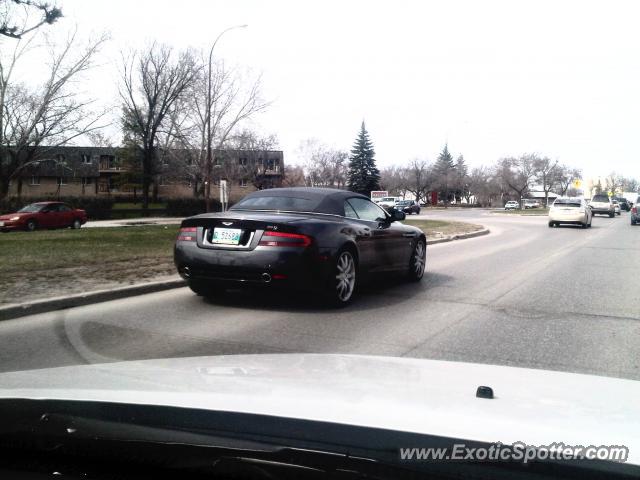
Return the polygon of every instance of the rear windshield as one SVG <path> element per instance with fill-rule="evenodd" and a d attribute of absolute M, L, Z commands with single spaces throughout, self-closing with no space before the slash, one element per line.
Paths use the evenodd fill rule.
<path fill-rule="evenodd" d="M 398 203 L 398 205 L 410 205 L 411 203 L 411 201 L 400 201 L 396 203 Z"/>
<path fill-rule="evenodd" d="M 603 202 L 608 203 L 609 201 L 609 197 L 606 195 L 595 195 L 592 200 L 594 202 Z"/>
<path fill-rule="evenodd" d="M 554 204 L 554 207 L 573 207 L 578 208 L 582 205 L 580 201 L 572 200 L 556 200 Z"/>
<path fill-rule="evenodd" d="M 319 204 L 320 199 L 313 199 L 301 197 L 285 196 L 272 196 L 258 196 L 246 197 L 234 205 L 231 210 L 239 209 L 256 210 L 273 210 L 294 211 L 309 212 L 314 211 Z"/>

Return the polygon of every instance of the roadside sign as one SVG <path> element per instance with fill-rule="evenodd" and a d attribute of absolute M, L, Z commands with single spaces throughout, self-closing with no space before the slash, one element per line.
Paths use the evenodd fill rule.
<path fill-rule="evenodd" d="M 611 191 L 608 191 L 607 193 L 609 197 L 611 197 L 615 194 Z"/>
<path fill-rule="evenodd" d="M 582 185 L 582 181 L 579 179 L 575 179 L 573 182 L 573 187 L 576 189 L 580 189 Z"/>
<path fill-rule="evenodd" d="M 371 191 L 371 200 L 374 201 L 381 199 L 381 198 L 389 196 L 389 195 L 388 191 Z"/>

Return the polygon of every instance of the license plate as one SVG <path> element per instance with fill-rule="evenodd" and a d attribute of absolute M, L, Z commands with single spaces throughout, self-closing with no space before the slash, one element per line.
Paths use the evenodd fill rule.
<path fill-rule="evenodd" d="M 214 228 L 212 239 L 211 243 L 222 244 L 227 244 L 236 245 L 239 243 L 242 232 L 242 230 L 240 229 L 218 228 Z"/>

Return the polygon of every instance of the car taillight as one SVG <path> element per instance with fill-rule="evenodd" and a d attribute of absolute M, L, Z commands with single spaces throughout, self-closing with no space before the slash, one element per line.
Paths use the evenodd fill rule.
<path fill-rule="evenodd" d="M 196 241 L 196 239 L 197 227 L 187 227 L 185 228 L 180 228 L 177 239 L 177 241 Z"/>
<path fill-rule="evenodd" d="M 631 210 L 631 211 L 633 214 L 637 214 L 637 207 L 633 207 Z"/>
<path fill-rule="evenodd" d="M 270 231 L 265 231 L 259 243 L 260 246 L 283 247 L 308 247 L 311 243 L 311 238 L 308 236 L 300 234 L 289 233 Z"/>

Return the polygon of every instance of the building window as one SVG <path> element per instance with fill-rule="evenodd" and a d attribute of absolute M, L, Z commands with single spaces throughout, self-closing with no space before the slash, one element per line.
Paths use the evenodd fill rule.
<path fill-rule="evenodd" d="M 40 185 L 40 177 L 36 176 L 32 176 L 30 181 L 30 185 L 37 186 L 35 185 Z"/>
<path fill-rule="evenodd" d="M 214 164 L 217 165 L 221 165 L 222 163 L 222 161 L 220 157 L 215 157 L 214 160 Z"/>
<path fill-rule="evenodd" d="M 81 156 L 83 164 L 91 164 L 91 156 L 87 154 L 82 154 Z"/>
<path fill-rule="evenodd" d="M 247 163 L 247 158 L 243 157 L 242 157 L 238 159 L 238 162 L 240 166 L 246 166 L 248 162 Z"/>
<path fill-rule="evenodd" d="M 64 162 L 65 158 L 66 157 L 62 154 L 58 154 L 56 157 L 58 162 Z"/>
<path fill-rule="evenodd" d="M 86 185 L 84 186 L 90 185 L 93 183 L 93 179 L 90 177 L 82 177 L 82 185 Z"/>
<path fill-rule="evenodd" d="M 58 187 L 59 186 L 67 185 L 67 177 L 58 177 L 57 180 Z"/>
<path fill-rule="evenodd" d="M 239 182 L 239 186 L 243 188 L 247 187 L 248 184 L 246 179 L 240 179 Z"/>

